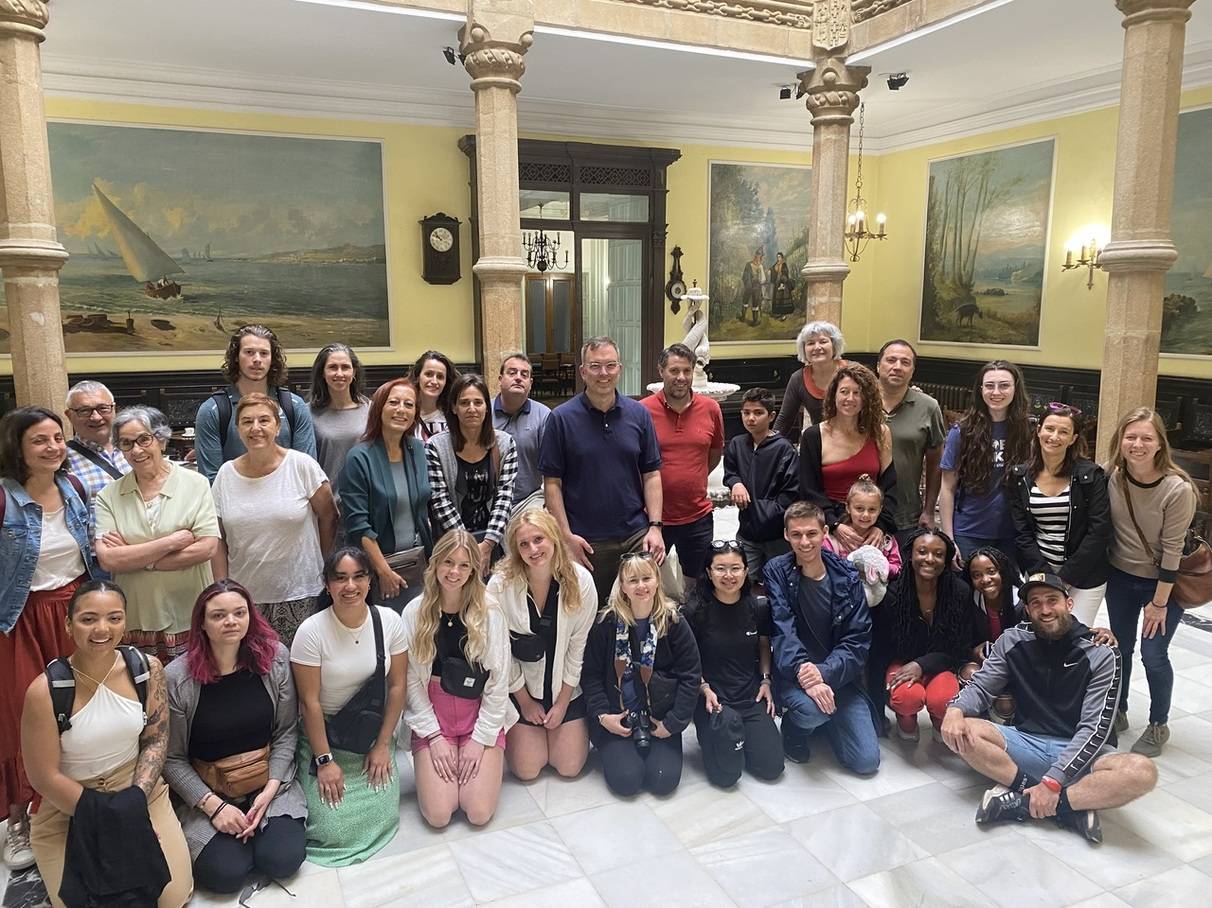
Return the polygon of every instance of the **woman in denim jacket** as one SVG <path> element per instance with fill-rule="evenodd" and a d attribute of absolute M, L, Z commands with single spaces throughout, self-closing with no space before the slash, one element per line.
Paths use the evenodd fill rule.
<path fill-rule="evenodd" d="M 60 416 L 40 407 L 25 407 L 10 412 L 0 422 L 0 480 L 3 496 L 0 536 L 0 809 L 8 814 L 7 835 L 3 850 L 4 861 L 13 871 L 35 863 L 30 849 L 28 808 L 34 793 L 26 776 L 20 752 L 20 717 L 26 688 L 51 660 L 70 654 L 75 647 L 67 629 L 67 604 L 79 584 L 99 574 L 89 534 L 88 506 L 82 486 L 62 469 L 67 452 Z"/>

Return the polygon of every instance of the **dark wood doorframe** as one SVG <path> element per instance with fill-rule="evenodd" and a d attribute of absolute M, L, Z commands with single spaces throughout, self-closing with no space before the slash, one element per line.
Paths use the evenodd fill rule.
<path fill-rule="evenodd" d="M 539 350 L 530 337 L 529 318 L 523 318 L 526 329 L 526 353 L 531 354 L 538 352 L 567 352 L 578 354 L 581 341 L 581 312 L 578 302 L 578 283 L 576 273 L 564 272 L 530 272 L 525 277 L 524 306 L 528 305 L 530 284 L 542 282 L 545 286 L 546 323 L 546 336 L 542 351 Z M 569 283 L 568 295 L 570 311 L 569 342 L 569 350 L 555 350 L 553 330 L 554 317 L 554 283 Z"/>

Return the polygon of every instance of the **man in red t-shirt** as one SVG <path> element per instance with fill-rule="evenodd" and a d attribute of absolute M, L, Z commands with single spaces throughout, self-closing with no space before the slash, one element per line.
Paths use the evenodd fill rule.
<path fill-rule="evenodd" d="M 675 545 L 689 589 L 702 573 L 708 549 L 713 537 L 713 506 L 707 495 L 708 475 L 721 461 L 725 439 L 721 409 L 717 402 L 692 390 L 695 355 L 685 344 L 676 343 L 661 351 L 657 364 L 664 388 L 641 401 L 652 416 L 661 453 L 661 475 L 664 525 L 662 530 L 666 551 Z"/>

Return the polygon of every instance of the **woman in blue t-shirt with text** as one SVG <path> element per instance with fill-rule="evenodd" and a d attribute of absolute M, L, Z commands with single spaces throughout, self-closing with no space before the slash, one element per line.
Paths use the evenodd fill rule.
<path fill-rule="evenodd" d="M 1005 360 L 993 360 L 982 367 L 976 380 L 971 405 L 959 422 L 951 427 L 947 436 L 941 463 L 942 485 L 938 501 L 942 528 L 957 544 L 961 558 L 969 557 L 976 549 L 985 546 L 994 547 L 1013 559 L 1015 532 L 1005 492 L 1005 477 L 1008 466 L 1028 460 L 1031 432 L 1028 416 L 1029 398 L 1021 370 Z"/>

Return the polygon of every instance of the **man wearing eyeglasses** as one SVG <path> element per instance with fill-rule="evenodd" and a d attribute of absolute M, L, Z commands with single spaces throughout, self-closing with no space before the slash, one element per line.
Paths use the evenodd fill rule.
<path fill-rule="evenodd" d="M 616 391 L 622 368 L 617 345 L 610 337 L 600 336 L 588 339 L 582 347 L 580 373 L 586 390 L 554 409 L 544 428 L 538 466 L 544 478 L 545 504 L 558 523 L 573 557 L 592 571 L 600 600 L 604 603 L 615 578 L 621 554 L 637 550 L 652 552 L 658 562 L 663 562 L 661 457 L 653 420 L 643 405 Z"/>
<path fill-rule="evenodd" d="M 65 412 L 75 435 L 68 443 L 68 470 L 79 478 L 88 492 L 90 519 L 97 494 L 108 484 L 130 472 L 131 468 L 122 453 L 115 448 L 110 434 L 116 411 L 113 395 L 105 385 L 97 381 L 85 380 L 73 385 L 66 397 Z"/>
<path fill-rule="evenodd" d="M 518 352 L 507 356 L 501 364 L 498 396 L 493 400 L 492 411 L 494 428 L 505 432 L 514 439 L 518 457 L 517 472 L 514 483 L 515 512 L 535 504 L 540 507 L 542 503 L 528 501 L 542 485 L 542 478 L 538 467 L 539 453 L 545 424 L 551 413 L 547 406 L 530 398 L 533 381 L 531 363 L 526 354 Z"/>

